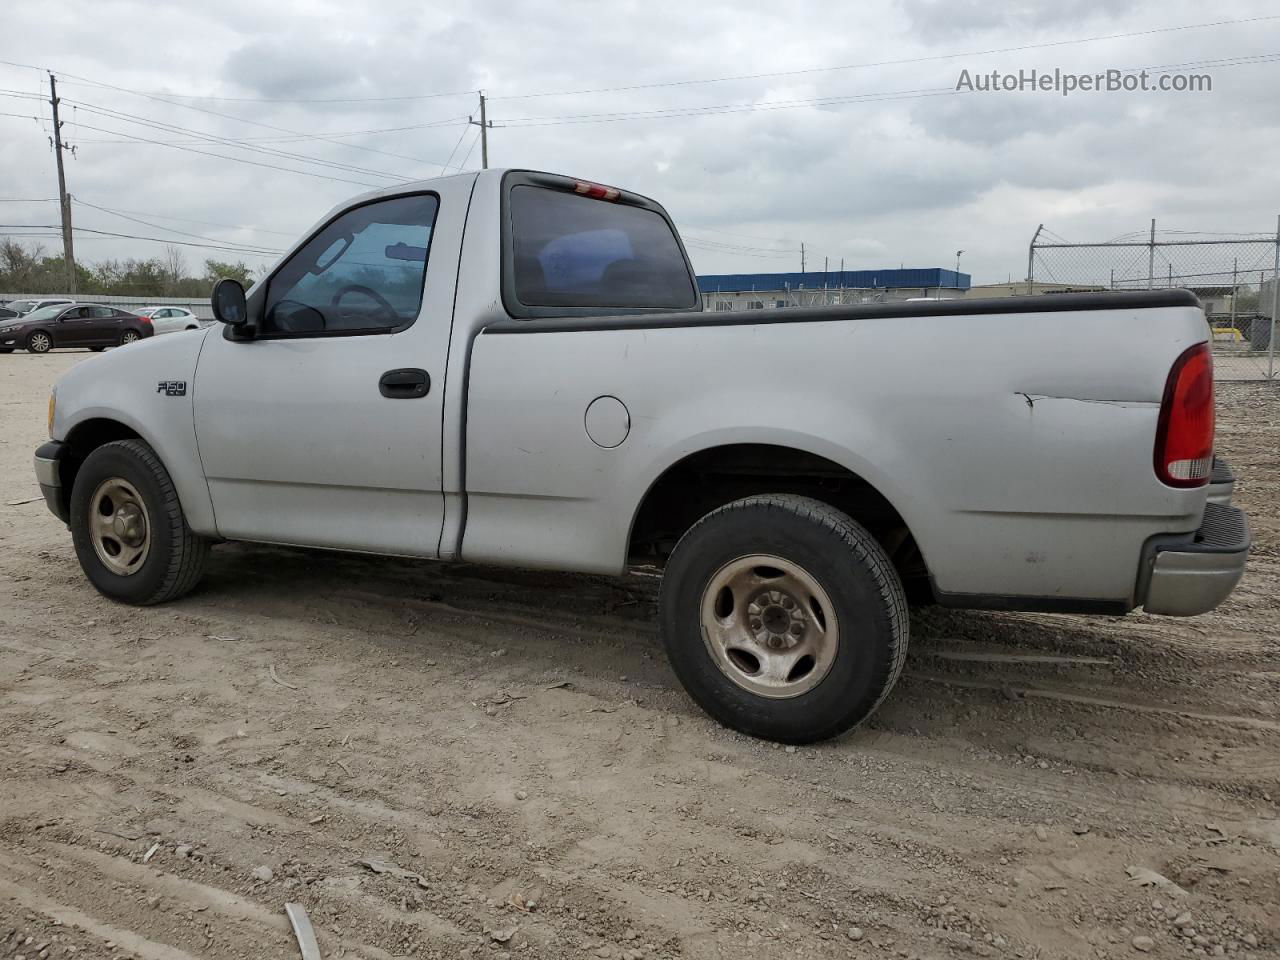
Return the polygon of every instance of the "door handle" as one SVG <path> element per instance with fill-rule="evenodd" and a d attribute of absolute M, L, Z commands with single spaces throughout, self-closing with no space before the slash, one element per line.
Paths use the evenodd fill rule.
<path fill-rule="evenodd" d="M 430 376 L 425 370 L 414 368 L 405 368 L 388 371 L 379 379 L 379 389 L 382 396 L 394 399 L 406 399 L 419 398 L 428 394 L 430 389 Z"/>

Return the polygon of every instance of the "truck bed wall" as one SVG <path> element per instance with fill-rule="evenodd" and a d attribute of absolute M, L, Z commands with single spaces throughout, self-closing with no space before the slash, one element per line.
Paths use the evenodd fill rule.
<path fill-rule="evenodd" d="M 860 308 L 834 308 L 762 322 L 707 320 L 706 315 L 612 320 L 595 330 L 587 320 L 496 324 L 475 339 L 471 360 L 465 440 L 467 515 L 461 555 L 469 560 L 602 572 L 623 570 L 632 518 L 646 491 L 668 466 L 699 450 L 734 443 L 769 443 L 810 452 L 840 463 L 870 483 L 896 507 L 914 534 L 939 589 L 949 593 L 1096 599 L 1132 603 L 1142 543 L 1154 533 L 1193 531 L 1203 510 L 1204 490 L 1174 490 L 1158 483 L 1151 464 L 1158 412 L 1169 368 L 1183 349 L 1206 338 L 1203 313 L 1194 306 L 1146 307 L 1123 308 L 967 314 L 958 306 L 928 305 L 928 316 Z M 616 396 L 628 407 L 631 431 L 623 444 L 609 450 L 592 443 L 583 424 L 587 405 L 600 395 Z"/>

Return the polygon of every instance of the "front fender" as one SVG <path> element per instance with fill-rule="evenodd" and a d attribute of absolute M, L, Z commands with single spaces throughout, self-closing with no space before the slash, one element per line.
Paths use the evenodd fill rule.
<path fill-rule="evenodd" d="M 194 429 L 193 406 L 197 364 L 205 333 L 182 336 L 146 339 L 82 362 L 65 373 L 55 384 L 56 403 L 51 435 L 54 440 L 67 440 L 76 430 L 94 420 L 114 421 L 134 432 L 155 450 L 172 478 L 187 522 L 195 533 L 216 536 L 216 522 L 200 458 Z"/>

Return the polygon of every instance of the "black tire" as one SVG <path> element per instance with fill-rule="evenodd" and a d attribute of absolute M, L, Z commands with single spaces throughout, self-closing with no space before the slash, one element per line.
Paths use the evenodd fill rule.
<path fill-rule="evenodd" d="M 127 329 L 121 333 L 119 344 L 121 346 L 125 346 L 131 343 L 137 342 L 141 337 L 137 330 Z"/>
<path fill-rule="evenodd" d="M 0 348 L 0 354 L 10 354 L 14 352 L 14 348 L 4 347 L 6 348 Z"/>
<path fill-rule="evenodd" d="M 172 480 L 152 448 L 141 439 L 110 442 L 90 452 L 76 475 L 70 503 L 70 526 L 78 559 L 88 579 L 104 596 L 134 605 L 152 605 L 180 597 L 195 587 L 203 575 L 210 541 L 194 533 L 186 523 Z M 107 568 L 95 550 L 89 524 L 90 511 L 97 507 L 89 502 L 102 483 L 112 478 L 121 478 L 133 486 L 141 497 L 149 520 L 149 548 L 138 569 L 123 576 Z"/>
<path fill-rule="evenodd" d="M 51 335 L 45 331 L 37 330 L 28 335 L 26 343 L 26 350 L 31 353 L 45 354 L 49 352 L 53 344 Z"/>
<path fill-rule="evenodd" d="M 701 519 L 679 541 L 668 562 L 661 585 L 659 611 L 663 640 L 673 669 L 692 698 L 717 721 L 750 735 L 786 743 L 810 743 L 842 734 L 867 718 L 888 694 L 900 674 L 907 652 L 909 621 L 903 586 L 886 553 L 869 533 L 844 513 L 812 498 L 781 494 L 749 497 L 721 507 Z M 703 594 L 718 572 L 739 558 L 755 555 L 772 556 L 799 567 L 823 589 L 833 609 L 839 637 L 829 668 L 813 688 L 788 698 L 765 697 L 734 682 L 711 654 L 701 621 Z"/>
<path fill-rule="evenodd" d="M 96 346 L 89 349 L 94 352 L 102 352 L 107 348 L 103 346 Z"/>

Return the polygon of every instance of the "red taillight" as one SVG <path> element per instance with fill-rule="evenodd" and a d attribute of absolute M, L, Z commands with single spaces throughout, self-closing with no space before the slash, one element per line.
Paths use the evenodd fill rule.
<path fill-rule="evenodd" d="M 1214 396 L 1212 358 L 1208 343 L 1202 343 L 1185 350 L 1175 362 L 1168 377 L 1160 413 L 1155 446 L 1154 464 L 1157 477 L 1168 486 L 1184 488 L 1198 487 L 1207 484 L 1212 468 L 1214 425 Z"/>
<path fill-rule="evenodd" d="M 598 184 L 581 181 L 577 181 L 574 186 L 575 192 L 592 198 L 613 201 L 618 199 L 620 193 L 618 189 Z"/>

